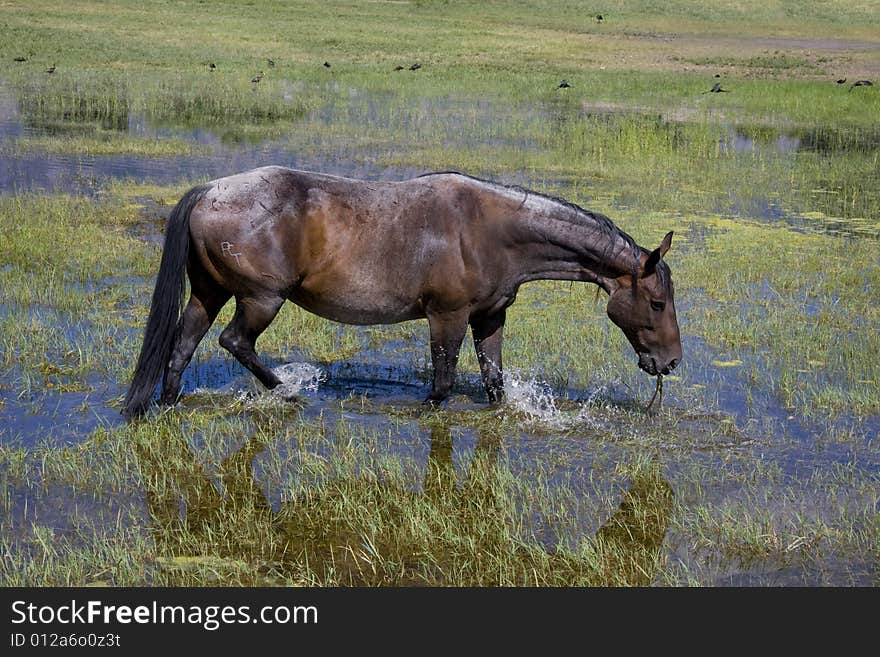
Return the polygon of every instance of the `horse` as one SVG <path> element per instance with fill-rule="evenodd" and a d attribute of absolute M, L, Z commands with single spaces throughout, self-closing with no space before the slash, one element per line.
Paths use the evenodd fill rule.
<path fill-rule="evenodd" d="M 427 318 L 434 378 L 426 403 L 440 404 L 451 392 L 461 343 L 470 325 L 484 387 L 491 404 L 503 399 L 502 336 L 507 310 L 523 283 L 543 279 L 591 282 L 608 293 L 607 314 L 628 339 L 638 358 L 638 366 L 653 377 L 667 374 L 680 363 L 682 355 L 670 269 L 663 258 L 671 246 L 673 232 L 666 233 L 658 248 L 648 252 L 605 216 L 555 197 L 454 172 L 430 173 L 403 181 L 375 182 L 267 165 L 196 186 L 185 193 L 171 212 L 141 350 L 121 412 L 130 419 L 144 414 L 162 377 L 161 405 L 173 405 L 180 395 L 181 377 L 196 348 L 229 298 L 235 297 L 235 315 L 220 335 L 219 342 L 269 390 L 282 382 L 258 357 L 254 345 L 287 300 L 326 319 L 349 324 L 388 324 Z M 187 276 L 191 295 L 183 308 Z"/>

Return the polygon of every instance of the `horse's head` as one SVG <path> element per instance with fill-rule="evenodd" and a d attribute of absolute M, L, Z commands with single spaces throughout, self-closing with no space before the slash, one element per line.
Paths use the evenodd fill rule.
<path fill-rule="evenodd" d="M 632 274 L 626 274 L 613 280 L 609 288 L 610 297 L 607 307 L 607 315 L 625 334 L 639 358 L 638 366 L 650 375 L 667 374 L 678 365 L 682 357 L 679 329 L 674 305 L 673 286 L 669 269 L 662 259 L 670 247 L 673 233 L 669 232 L 664 238 L 660 246 L 649 254 L 643 253 L 637 268 Z"/>

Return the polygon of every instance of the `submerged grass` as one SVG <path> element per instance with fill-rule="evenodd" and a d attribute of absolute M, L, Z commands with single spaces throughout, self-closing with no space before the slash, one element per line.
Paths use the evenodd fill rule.
<path fill-rule="evenodd" d="M 664 453 L 655 449 L 670 426 L 654 427 L 642 417 L 621 415 L 610 433 L 580 428 L 578 441 L 589 438 L 589 449 L 535 434 L 516 438 L 498 433 L 512 409 L 482 412 L 477 428 L 466 428 L 455 411 L 422 414 L 389 432 L 362 424 L 256 410 L 223 408 L 169 412 L 125 428 L 96 432 L 82 445 L 60 449 L 49 445 L 30 451 L 4 446 L 0 451 L 4 489 L 14 494 L 3 502 L 5 556 L 0 578 L 4 585 L 154 584 L 337 585 L 645 585 L 655 583 L 721 583 L 741 572 L 785 569 L 790 582 L 845 581 L 864 583 L 875 560 L 878 480 L 857 465 L 807 468 L 812 474 L 797 479 L 753 458 L 747 449 L 718 448 L 706 458 L 691 451 Z M 547 442 L 541 454 L 523 459 L 522 444 L 539 439 Z M 393 445 L 402 439 L 415 451 L 409 459 Z M 852 567 L 836 573 L 838 560 Z M 573 455 L 582 465 L 564 463 Z"/>
<path fill-rule="evenodd" d="M 637 371 L 624 337 L 609 323 L 594 288 L 548 281 L 524 286 L 505 327 L 505 361 L 514 398 L 506 407 L 483 409 L 476 357 L 464 347 L 456 398 L 441 412 L 357 390 L 356 377 L 393 379 L 417 403 L 430 373 L 425 322 L 364 328 L 335 325 L 297 308 L 286 307 L 260 340 L 259 349 L 273 364 L 303 359 L 321 366 L 352 392 L 321 392 L 294 406 L 217 389 L 238 371 L 230 365 L 220 385 L 193 375 L 183 405 L 132 424 L 38 438 L 19 434 L 30 399 L 88 393 L 72 416 L 115 405 L 133 366 L 158 261 L 164 218 L 189 184 L 162 187 L 139 181 L 116 181 L 90 200 L 71 196 L 0 195 L 0 454 L 1 584 L 255 585 L 611 585 L 765 583 L 876 584 L 880 551 L 876 433 L 880 404 L 876 291 L 880 287 L 877 93 L 833 84 L 834 77 L 869 77 L 880 68 L 872 42 L 880 17 L 864 5 L 830 1 L 791 8 L 759 3 L 620 2 L 600 25 L 577 3 L 334 3 L 212 5 L 211 28 L 203 29 L 203 6 L 174 3 L 93 3 L 6 3 L 0 59 L 26 55 L 29 61 L 3 70 L 24 133 L 3 146 L 5 153 L 51 152 L 161 156 L 231 151 L 237 144 L 279 140 L 292 152 L 354 157 L 376 166 L 462 170 L 555 194 L 607 214 L 647 248 L 675 229 L 671 263 L 685 351 L 684 365 L 666 380 L 666 404 L 656 419 L 641 414 L 652 383 Z M 212 371 L 232 359 L 215 341 L 233 311 L 229 304 L 201 346 L 190 371 Z M 730 94 L 708 94 L 717 71 Z M 210 146 L 194 145 L 199 130 L 211 131 Z"/>
<path fill-rule="evenodd" d="M 792 581 L 865 581 L 876 549 L 877 479 L 868 460 L 870 419 L 878 414 L 877 368 L 861 355 L 878 347 L 872 293 L 879 281 L 874 243 L 728 219 L 619 212 L 616 221 L 649 246 L 672 227 L 678 236 L 670 255 L 690 366 L 671 380 L 661 421 L 649 424 L 634 400 L 647 399 L 650 387 L 633 367 L 626 341 L 607 321 L 593 288 L 547 281 L 525 286 L 508 317 L 505 358 L 511 377 L 522 371 L 546 388 L 526 403 L 496 412 L 451 410 L 427 416 L 417 409 L 377 407 L 366 397 L 316 417 L 274 405 L 260 412 L 224 396 L 193 395 L 193 406 L 170 411 L 126 428 L 97 430 L 78 446 L 4 447 L 0 467 L 10 496 L 4 503 L 5 583 L 451 584 L 455 585 L 719 583 L 738 574 L 784 567 Z M 130 233 L 144 219 L 138 204 L 20 196 L 3 202 L 3 234 L 10 265 L 3 269 L 2 363 L 17 370 L 16 394 L 89 386 L 96 376 L 125 383 L 136 350 L 159 247 Z M 739 427 L 731 417 L 706 414 L 693 425 L 690 409 L 713 409 L 721 392 L 704 372 L 727 367 L 753 399 L 773 399 L 802 422 L 827 417 L 868 418 L 864 429 L 837 430 L 826 442 L 855 450 L 853 465 L 834 482 L 772 472 L 755 460 L 749 444 L 786 459 L 774 424 Z M 261 340 L 261 352 L 282 361 L 296 354 L 327 364 L 361 360 L 375 373 L 389 357 L 404 374 L 425 381 L 427 332 L 422 322 L 368 329 L 341 327 L 291 307 L 284 311 Z M 733 450 L 714 479 L 692 473 L 702 451 Z M 425 435 L 420 422 L 432 436 L 426 462 L 394 449 L 404 435 Z M 475 357 L 463 351 L 461 385 L 480 397 Z M 465 479 L 449 445 L 463 439 L 476 441 Z M 521 441 L 541 441 L 544 464 L 524 464 Z M 196 361 L 231 358 L 216 347 L 216 327 Z M 147 192 L 163 199 L 175 190 L 119 187 L 132 200 Z M 621 475 L 631 483 L 611 501 L 607 486 L 620 486 Z M 115 492 L 139 491 L 119 509 Z M 796 502 L 805 489 L 822 504 Z M 587 442 L 592 462 L 577 465 Z M 852 565 L 836 574 L 836 560 Z M 661 460 L 644 462 L 646 452 Z"/>

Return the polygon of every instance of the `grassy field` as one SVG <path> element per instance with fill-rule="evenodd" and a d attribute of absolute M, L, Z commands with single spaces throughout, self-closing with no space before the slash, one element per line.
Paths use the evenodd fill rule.
<path fill-rule="evenodd" d="M 182 404 L 126 427 L 115 414 L 135 361 L 159 256 L 164 217 L 198 175 L 166 187 L 145 179 L 102 181 L 98 194 L 0 194 L 0 506 L 3 585 L 98 584 L 143 585 L 561 585 L 876 584 L 880 554 L 880 378 L 877 291 L 880 287 L 880 91 L 849 84 L 880 74 L 880 12 L 875 3 L 629 2 L 591 8 L 575 2 L 148 2 L 8 2 L 0 6 L 0 106 L 21 129 L 0 135 L 0 158 L 222 158 L 268 145 L 347 169 L 352 161 L 376 171 L 455 169 L 536 189 L 608 214 L 641 244 L 654 247 L 668 230 L 676 230 L 670 255 L 685 353 L 683 366 L 667 379 L 665 407 L 656 418 L 642 413 L 653 383 L 636 369 L 626 339 L 607 319 L 594 287 L 548 282 L 525 285 L 504 329 L 509 403 L 484 408 L 475 356 L 464 348 L 456 396 L 440 411 L 420 407 L 430 373 L 425 322 L 362 328 L 335 325 L 292 306 L 285 309 L 259 342 L 272 364 L 301 360 L 324 369 L 327 380 L 290 405 L 254 390 L 242 395 L 226 384 L 247 379 L 216 340 L 232 309 L 227 307 L 195 357 Z M 730 92 L 706 93 L 717 82 Z"/>

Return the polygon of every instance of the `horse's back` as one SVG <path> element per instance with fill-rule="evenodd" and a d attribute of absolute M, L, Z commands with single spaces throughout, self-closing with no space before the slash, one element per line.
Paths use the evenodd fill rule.
<path fill-rule="evenodd" d="M 215 280 L 231 291 L 277 290 L 306 308 L 329 318 L 351 323 L 387 323 L 424 316 L 426 306 L 432 302 L 452 307 L 478 295 L 487 275 L 482 263 L 496 257 L 485 226 L 480 226 L 481 206 L 477 186 L 464 176 L 434 175 L 397 182 L 370 182 L 273 166 L 254 170 L 215 180 L 191 218 L 191 232 L 198 257 Z"/>
<path fill-rule="evenodd" d="M 291 283 L 291 275 L 289 257 L 282 240 L 287 225 L 301 213 L 305 198 L 296 171 L 273 166 L 260 168 L 211 181 L 207 191 L 190 216 L 190 232 L 193 257 L 219 285 L 236 294 L 260 287 L 280 288 Z"/>

